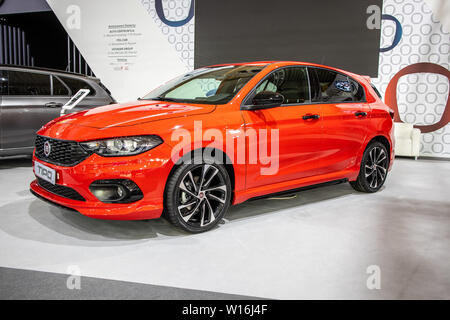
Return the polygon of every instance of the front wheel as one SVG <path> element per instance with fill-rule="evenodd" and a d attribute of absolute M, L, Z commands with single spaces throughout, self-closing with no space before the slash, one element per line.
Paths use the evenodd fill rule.
<path fill-rule="evenodd" d="M 165 212 L 166 216 L 171 223 L 189 232 L 195 233 L 207 231 L 211 229 L 219 223 L 229 208 L 231 196 L 231 186 L 230 179 L 226 170 L 222 165 L 202 163 L 204 164 L 184 164 L 179 166 L 168 179 L 165 194 Z"/>
<path fill-rule="evenodd" d="M 351 186 L 357 191 L 371 193 L 378 191 L 383 185 L 386 179 L 389 165 L 389 154 L 385 146 L 379 142 L 371 142 L 364 152 L 358 177 L 356 181 L 350 182 Z"/>

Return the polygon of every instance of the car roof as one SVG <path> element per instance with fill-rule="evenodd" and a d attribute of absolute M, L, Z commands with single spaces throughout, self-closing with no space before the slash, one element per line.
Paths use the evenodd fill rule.
<path fill-rule="evenodd" d="M 7 64 L 2 64 L 1 63 L 0 68 L 4 67 L 17 69 L 33 71 L 39 71 L 58 74 L 71 76 L 78 77 L 86 79 L 94 80 L 95 81 L 99 81 L 99 79 L 95 77 L 89 76 L 82 74 L 78 73 L 59 70 L 55 69 L 38 67 L 24 66 L 15 65 Z"/>
<path fill-rule="evenodd" d="M 213 67 L 230 66 L 240 66 L 245 65 L 260 66 L 264 66 L 275 63 L 275 61 L 257 61 L 253 62 L 247 62 L 229 63 L 218 64 L 206 66 L 207 67 Z"/>
<path fill-rule="evenodd" d="M 256 61 L 252 62 L 247 62 L 231 63 L 219 64 L 208 66 L 207 67 L 234 66 L 248 65 L 259 66 L 263 66 L 272 65 L 281 67 L 283 66 L 296 65 L 300 65 L 309 66 L 328 69 L 347 74 L 353 76 L 358 77 L 362 76 L 361 75 L 353 73 L 349 71 L 329 66 L 313 63 L 309 62 L 291 61 Z"/>

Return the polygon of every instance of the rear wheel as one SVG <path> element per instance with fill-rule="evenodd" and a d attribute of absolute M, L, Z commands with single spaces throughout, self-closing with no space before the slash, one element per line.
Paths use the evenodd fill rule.
<path fill-rule="evenodd" d="M 229 208 L 231 196 L 231 183 L 227 172 L 222 165 L 202 163 L 204 164 L 184 164 L 178 167 L 169 178 L 167 184 L 165 194 L 165 213 L 169 221 L 176 226 L 193 233 L 203 232 L 211 229 L 219 223 Z"/>
<path fill-rule="evenodd" d="M 383 185 L 386 179 L 389 165 L 389 153 L 385 146 L 379 142 L 371 142 L 364 152 L 358 177 L 356 181 L 350 182 L 351 186 L 357 191 L 371 193 L 378 191 Z"/>

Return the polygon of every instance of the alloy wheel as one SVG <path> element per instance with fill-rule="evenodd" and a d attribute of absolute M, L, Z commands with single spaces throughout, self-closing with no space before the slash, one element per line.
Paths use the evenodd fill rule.
<path fill-rule="evenodd" d="M 388 159 L 385 150 L 379 147 L 373 147 L 369 152 L 366 162 L 365 167 L 364 174 L 365 172 L 365 178 L 370 188 L 376 189 L 383 184 L 387 174 L 388 164 Z"/>
<path fill-rule="evenodd" d="M 214 222 L 223 209 L 226 203 L 228 190 L 225 178 L 218 168 L 212 165 L 206 164 L 202 164 L 194 167 L 185 174 L 179 183 L 176 197 L 177 201 L 177 207 L 178 213 L 187 225 L 203 228 Z"/>

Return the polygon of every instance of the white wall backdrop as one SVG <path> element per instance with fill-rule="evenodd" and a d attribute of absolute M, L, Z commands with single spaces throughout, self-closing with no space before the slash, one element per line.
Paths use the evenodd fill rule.
<path fill-rule="evenodd" d="M 377 79 L 373 79 L 383 96 L 390 81 L 396 73 L 405 67 L 421 62 L 430 62 L 449 69 L 450 59 L 450 1 L 446 0 L 384 0 L 383 13 L 394 17 L 400 22 L 403 32 L 400 42 L 391 50 L 380 53 L 379 68 L 379 75 Z M 418 125 L 429 125 L 439 121 L 446 107 L 449 94 L 449 81 L 445 76 L 428 73 L 417 73 L 404 76 L 398 81 L 397 90 L 398 108 L 402 121 Z M 426 156 L 443 157 L 450 158 L 450 123 L 436 131 L 422 134 L 421 155 Z M 382 20 L 381 48 L 389 47 L 393 42 L 396 30 L 395 23 L 389 20 Z"/>
<path fill-rule="evenodd" d="M 180 59 L 186 67 L 188 71 L 194 68 L 194 38 L 195 18 L 193 18 L 183 25 L 178 27 L 173 27 L 166 24 L 159 18 L 155 8 L 155 0 L 141 0 L 142 4 L 155 23 L 160 29 L 163 35 L 167 36 L 167 40 L 177 53 Z M 194 0 L 162 0 L 165 18 L 171 21 L 182 21 L 188 17 L 190 8 Z"/>
<path fill-rule="evenodd" d="M 183 73 L 189 68 L 191 53 L 186 57 L 183 50 L 178 51 L 179 43 L 183 44 L 182 48 L 189 47 L 190 37 L 187 42 L 184 35 L 189 33 L 189 26 L 176 28 L 169 33 L 156 17 L 151 18 L 152 11 L 148 12 L 144 9 L 150 9 L 149 4 L 145 4 L 139 0 L 46 0 L 94 72 L 110 90 L 115 98 L 120 102 L 134 100 L 167 81 Z"/>

